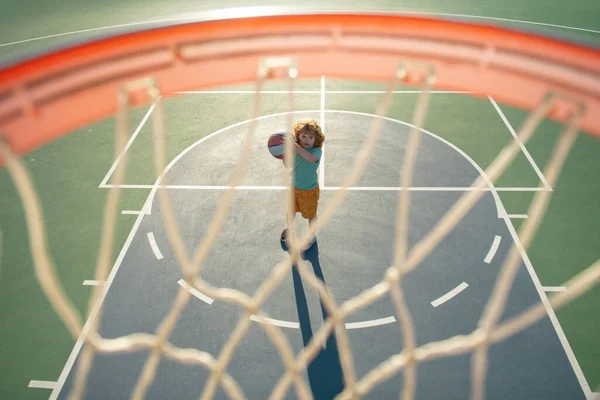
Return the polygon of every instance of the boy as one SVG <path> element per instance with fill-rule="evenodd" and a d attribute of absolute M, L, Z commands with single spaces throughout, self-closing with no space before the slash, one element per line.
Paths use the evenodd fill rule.
<path fill-rule="evenodd" d="M 293 128 L 293 133 L 295 140 L 293 146 L 295 154 L 293 171 L 294 175 L 294 191 L 295 211 L 301 213 L 301 215 L 309 221 L 309 227 L 316 221 L 318 201 L 320 196 L 320 191 L 317 171 L 321 160 L 322 152 L 322 147 L 325 137 L 321 129 L 316 120 L 308 119 L 297 121 Z M 307 248 L 311 246 L 316 240 L 315 235 L 311 235 L 310 241 Z M 281 239 L 283 242 L 288 228 L 286 223 L 286 227 L 282 233 Z"/>

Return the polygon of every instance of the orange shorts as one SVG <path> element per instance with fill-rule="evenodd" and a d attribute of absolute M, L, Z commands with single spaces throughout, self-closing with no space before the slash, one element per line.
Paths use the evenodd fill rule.
<path fill-rule="evenodd" d="M 309 190 L 302 190 L 294 187 L 295 208 L 296 212 L 300 212 L 303 217 L 307 219 L 311 219 L 317 217 L 317 210 L 318 202 L 320 195 L 320 189 L 318 185 L 316 188 Z"/>

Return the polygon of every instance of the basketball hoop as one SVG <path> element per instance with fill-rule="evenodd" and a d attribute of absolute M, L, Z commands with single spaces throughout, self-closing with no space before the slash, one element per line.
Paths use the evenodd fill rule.
<path fill-rule="evenodd" d="M 171 311 L 154 334 L 137 334 L 110 340 L 101 338 L 96 331 L 97 314 L 89 330 L 82 333 L 82 321 L 57 280 L 45 242 L 43 219 L 34 188 L 19 158 L 81 127 L 117 114 L 117 155 L 123 147 L 127 109 L 170 97 L 182 91 L 201 90 L 236 83 L 257 83 L 257 93 L 263 81 L 285 78 L 290 82 L 323 76 L 387 83 L 388 87 L 378 113 L 384 116 L 390 104 L 392 87 L 399 82 L 422 88 L 401 181 L 408 188 L 416 154 L 419 133 L 427 108 L 427 96 L 432 89 L 463 91 L 474 97 L 492 96 L 503 104 L 532 112 L 518 135 L 524 144 L 544 117 L 566 126 L 547 169 L 549 183 L 555 182 L 578 130 L 600 138 L 600 50 L 568 42 L 494 26 L 414 16 L 347 12 L 264 16 L 196 22 L 152 28 L 89 42 L 24 61 L 0 71 L 0 163 L 9 170 L 18 188 L 26 211 L 38 281 L 73 336 L 84 335 L 86 348 L 74 384 L 74 397 L 81 397 L 94 351 L 113 353 L 145 348 L 152 350 L 132 397 L 142 398 L 151 384 L 160 356 L 207 368 L 211 373 L 202 397 L 211 399 L 220 383 L 231 398 L 243 398 L 243 390 L 227 372 L 227 366 L 249 322 L 241 321 L 218 359 L 197 349 L 178 349 L 167 340 L 190 295 L 183 289 Z M 334 331 L 339 341 L 345 384 L 340 399 L 368 393 L 376 384 L 404 368 L 406 397 L 413 398 L 416 364 L 429 359 L 474 351 L 473 399 L 483 398 L 487 348 L 539 320 L 546 311 L 540 306 L 499 325 L 498 318 L 503 309 L 520 253 L 510 252 L 480 325 L 473 334 L 418 347 L 408 338 L 401 354 L 395 354 L 364 377 L 356 376 L 343 322 L 347 316 L 389 292 L 394 298 L 403 332 L 410 333 L 413 328 L 398 285 L 403 275 L 415 268 L 477 201 L 483 191 L 467 191 L 424 239 L 411 249 L 405 249 L 409 191 L 401 191 L 395 264 L 388 269 L 380 284 L 337 306 L 322 283 L 310 274 L 298 254 L 310 235 L 323 226 L 348 191 L 342 189 L 329 204 L 323 216 L 305 237 L 293 238 L 290 257 L 276 267 L 254 298 L 232 289 L 214 288 L 198 276 L 203 260 L 220 229 L 232 198 L 232 190 L 227 191 L 209 231 L 190 260 L 185 256 L 166 190 L 159 193 L 166 226 L 187 283 L 213 298 L 243 307 L 247 315 L 266 316 L 260 308 L 270 291 L 295 262 L 304 278 L 317 289 L 331 317 L 300 355 L 293 355 L 278 327 L 262 324 L 280 353 L 286 369 L 272 395 L 281 399 L 293 382 L 299 398 L 310 398 L 310 391 L 299 373 L 316 355 L 325 338 Z M 106 278 L 124 160 L 117 169 L 106 212 L 97 279 Z M 551 298 L 552 306 L 564 305 L 600 281 L 600 260 L 572 280 L 568 290 Z M 519 235 L 525 248 L 529 245 L 542 219 L 551 192 L 538 192 Z M 519 151 L 517 142 L 508 145 L 473 187 L 484 188 L 499 177 Z M 376 120 L 363 152 L 341 187 L 346 189 L 356 182 L 373 149 L 381 121 Z M 155 112 L 157 180 L 165 166 L 161 106 Z M 239 183 L 245 161 L 244 157 L 230 180 L 233 187 Z M 98 308 L 99 290 L 94 290 L 89 308 Z"/>

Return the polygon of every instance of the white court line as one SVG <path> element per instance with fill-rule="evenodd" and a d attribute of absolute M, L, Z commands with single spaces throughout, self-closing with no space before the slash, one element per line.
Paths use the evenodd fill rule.
<path fill-rule="evenodd" d="M 262 90 L 257 92 L 256 90 L 209 90 L 187 91 L 177 91 L 176 94 L 254 94 L 258 93 L 263 94 L 325 94 L 383 94 L 388 93 L 384 90 L 334 90 L 326 91 L 322 86 L 322 90 Z M 437 90 L 433 90 L 428 93 L 435 94 L 460 94 L 477 93 L 472 91 L 459 91 Z M 391 92 L 395 94 L 419 94 L 423 91 L 413 90 L 397 90 Z"/>
<path fill-rule="evenodd" d="M 156 258 L 159 260 L 163 258 L 163 256 L 159 249 L 154 237 L 153 232 L 148 232 L 147 235 L 148 240 Z"/>
<path fill-rule="evenodd" d="M 57 382 L 51 381 L 43 381 L 31 380 L 28 385 L 29 388 L 49 389 L 53 389 L 57 386 Z"/>
<path fill-rule="evenodd" d="M 526 214 L 507 214 L 508 218 L 517 219 L 527 219 L 528 217 L 528 215 Z"/>
<path fill-rule="evenodd" d="M 206 10 L 199 13 L 189 13 L 185 16 L 179 16 L 154 20 L 143 21 L 93 28 L 43 36 L 1 44 L 0 47 L 2 47 L 29 42 L 45 39 L 96 31 L 135 26 L 167 22 L 191 20 L 193 21 L 204 20 L 217 20 L 225 18 L 231 18 L 248 16 L 253 15 L 262 15 L 262 13 L 275 10 L 273 6 L 265 7 L 254 6 L 252 7 L 241 7 Z"/>
<path fill-rule="evenodd" d="M 345 323 L 345 329 L 358 329 L 362 328 L 378 326 L 392 323 L 396 322 L 395 317 L 391 316 L 389 317 L 372 320 L 359 322 L 349 323 Z"/>
<path fill-rule="evenodd" d="M 457 295 L 468 287 L 468 283 L 462 282 L 462 283 L 444 295 L 435 300 L 431 302 L 432 307 L 436 307 L 448 301 Z"/>
<path fill-rule="evenodd" d="M 84 280 L 83 285 L 90 286 L 100 286 L 105 284 L 105 281 L 89 280 Z"/>
<path fill-rule="evenodd" d="M 262 90 L 258 91 L 254 90 L 198 90 L 196 91 L 192 90 L 187 91 L 178 91 L 174 93 L 179 94 L 254 94 L 258 93 L 263 94 L 320 94 L 322 90 Z"/>
<path fill-rule="evenodd" d="M 320 123 L 322 130 L 325 130 L 325 77 L 323 74 L 321 77 L 321 88 L 320 111 Z M 322 189 L 325 185 L 325 142 L 322 147 L 322 154 L 319 167 L 319 185 Z"/>
<path fill-rule="evenodd" d="M 542 289 L 545 292 L 564 292 L 566 291 L 566 287 L 562 286 L 543 286 Z"/>
<path fill-rule="evenodd" d="M 384 94 L 388 92 L 384 90 L 331 90 L 324 93 L 331 94 Z M 460 91 L 438 90 L 433 90 L 428 93 L 433 94 L 460 94 L 477 93 L 472 91 Z M 390 93 L 397 94 L 419 94 L 423 92 L 419 90 L 395 90 Z"/>
<path fill-rule="evenodd" d="M 85 29 L 37 37 L 21 40 L 0 44 L 0 47 L 4 47 L 29 42 L 65 36 L 97 31 L 151 24 L 166 22 L 192 20 L 209 20 L 215 18 L 223 18 L 228 16 L 232 18 L 232 14 L 237 10 L 241 13 L 248 15 L 260 15 L 260 7 L 251 7 L 258 12 L 249 12 L 247 7 L 240 7 L 242 8 L 208 10 L 198 13 L 193 13 L 187 16 L 182 16 L 153 20 L 143 21 Z M 396 10 L 392 11 L 370 10 L 351 10 L 354 12 L 364 12 L 378 15 L 409 14 L 457 17 L 475 19 L 482 19 L 535 25 L 570 30 L 580 31 L 600 34 L 599 30 L 547 23 L 487 16 L 482 16 L 466 14 L 442 13 L 418 11 L 408 11 Z M 349 10 L 323 10 L 305 10 L 308 11 L 333 12 L 343 12 Z M 274 12 L 283 8 L 267 7 L 261 7 L 268 11 Z M 285 7 L 282 11 L 286 11 Z"/>
<path fill-rule="evenodd" d="M 177 283 L 182 287 L 188 291 L 193 295 L 206 303 L 210 305 L 214 302 L 214 299 L 204 294 L 192 286 L 187 283 L 184 279 L 180 279 Z"/>
<path fill-rule="evenodd" d="M 483 19 L 499 21 L 510 22 L 514 22 L 523 24 L 527 24 L 557 28 L 563 29 L 580 31 L 600 34 L 600 30 L 596 30 L 562 25 L 531 21 L 505 18 L 495 17 L 481 16 L 465 14 L 444 13 L 428 12 L 413 12 L 409 11 L 402 13 L 411 14 L 434 15 L 456 17 L 460 17 L 476 19 Z"/>
<path fill-rule="evenodd" d="M 440 191 L 444 192 L 449 191 L 456 191 L 460 192 L 467 191 L 494 191 L 494 188 L 457 187 L 409 187 L 408 191 Z M 350 191 L 402 191 L 403 187 L 363 187 L 353 186 L 346 189 Z M 497 191 L 543 191 L 546 189 L 540 188 L 516 187 L 506 187 L 504 188 L 496 188 Z M 331 190 L 335 191 L 344 189 L 341 187 L 335 187 L 325 187 L 324 190 Z"/>
<path fill-rule="evenodd" d="M 493 196 L 497 211 L 497 217 L 499 218 L 503 218 L 506 214 L 506 210 L 505 210 L 503 205 L 499 202 L 499 197 Z"/>
<path fill-rule="evenodd" d="M 522 191 L 531 192 L 547 190 L 543 188 L 523 187 L 502 187 L 493 189 L 488 187 L 479 189 L 471 187 L 409 187 L 408 191 L 439 191 L 443 192 L 452 191 L 460 192 L 465 191 L 513 191 L 517 192 Z M 134 184 L 124 184 L 118 186 L 122 189 L 154 189 L 193 190 L 226 190 L 232 186 L 226 185 L 164 185 Z M 402 191 L 403 187 L 366 187 L 354 186 L 346 189 L 350 191 Z M 245 186 L 242 185 L 233 187 L 238 190 L 287 190 L 287 186 Z M 328 186 L 330 187 L 322 187 L 321 190 L 326 190 L 333 191 L 342 190 L 342 187 Z M 110 188 L 115 187 L 118 185 L 108 184 L 102 188 Z"/>
<path fill-rule="evenodd" d="M 98 187 L 104 187 L 110 178 L 117 166 L 120 162 L 124 155 L 131 145 L 155 108 L 158 101 L 162 98 L 160 96 L 151 106 L 143 118 L 123 149 L 122 150 L 102 181 Z"/>
<path fill-rule="evenodd" d="M 345 326 L 346 329 L 358 329 L 370 327 L 379 326 L 396 322 L 395 316 L 365 321 L 350 323 L 346 323 Z M 297 322 L 293 322 L 276 319 L 265 317 L 267 323 L 281 327 L 299 329 L 301 325 Z M 260 321 L 258 316 L 252 315 L 250 319 L 257 322 L 262 323 L 262 321 Z"/>
<path fill-rule="evenodd" d="M 300 326 L 298 322 L 292 322 L 279 320 L 266 317 L 262 317 L 266 320 L 266 322 L 276 326 L 282 327 L 289 328 L 299 329 Z M 258 316 L 252 315 L 251 315 L 250 319 L 257 322 L 262 323 L 264 322 L 260 320 Z"/>
<path fill-rule="evenodd" d="M 496 187 L 490 190 L 498 192 L 505 191 L 509 192 L 511 191 L 515 192 L 522 191 L 528 191 L 532 192 L 541 191 L 548 191 L 548 189 L 547 188 L 535 187 L 537 188 L 531 187 Z"/>
<path fill-rule="evenodd" d="M 124 215 L 137 215 L 141 213 L 143 211 L 127 210 L 122 210 L 121 214 Z"/>
<path fill-rule="evenodd" d="M 117 258 L 104 286 L 102 292 L 98 301 L 89 315 L 76 343 L 58 379 L 57 384 L 48 400 L 56 400 L 74 364 L 83 344 L 84 337 L 88 334 L 92 320 L 97 314 L 100 306 L 103 302 L 110 287 L 116 275 L 136 233 L 142 221 L 145 214 L 139 214 Z"/>
<path fill-rule="evenodd" d="M 159 185 L 137 184 L 125 184 L 120 186 L 120 188 L 125 189 L 171 189 L 194 190 L 223 190 L 228 189 L 232 186 L 226 185 Z M 234 186 L 235 189 L 242 190 L 286 190 L 287 186 L 245 186 L 241 185 L 239 186 Z M 108 184 L 104 188 L 116 187 L 118 185 Z"/>
<path fill-rule="evenodd" d="M 92 32 L 96 31 L 113 29 L 123 27 L 129 27 L 138 25 L 142 25 L 160 22 L 164 22 L 182 20 L 187 18 L 175 17 L 177 18 L 171 18 L 156 20 L 130 23 L 101 27 L 85 29 L 55 34 L 38 37 L 5 43 L 0 45 L 0 47 L 4 47 L 19 44 L 46 39 L 79 34 L 82 33 Z"/>
<path fill-rule="evenodd" d="M 512 126 L 498 105 L 495 101 L 492 96 L 488 95 L 490 101 L 496 110 L 506 126 L 526 157 L 533 168 L 546 189 L 552 191 L 552 189 L 545 177 L 520 139 Z"/>
<path fill-rule="evenodd" d="M 558 320 L 551 306 L 537 275 L 526 252 L 523 247 L 521 242 L 511 220 L 506 214 L 503 218 L 515 244 L 520 252 L 524 263 L 546 311 L 551 322 L 562 345 L 566 355 L 582 389 L 586 398 L 590 398 L 592 393 L 589 385 L 574 354 Z M 492 192 L 494 196 L 499 197 L 497 193 Z"/>
<path fill-rule="evenodd" d="M 495 235 L 493 242 L 484 260 L 484 262 L 488 263 L 489 264 L 491 262 L 495 255 L 498 249 L 499 245 L 501 241 L 501 237 L 497 235 Z"/>

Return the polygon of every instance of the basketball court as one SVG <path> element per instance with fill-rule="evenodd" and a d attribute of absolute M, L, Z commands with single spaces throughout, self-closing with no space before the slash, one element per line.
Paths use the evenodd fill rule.
<path fill-rule="evenodd" d="M 62 138 L 24 157 L 41 191 L 49 229 L 53 231 L 57 271 L 86 321 L 87 301 L 92 286 L 102 286 L 102 313 L 98 334 L 107 339 L 139 333 L 155 334 L 182 289 L 192 294 L 168 340 L 181 349 L 200 349 L 217 358 L 244 315 L 244 308 L 214 299 L 186 283 L 165 227 L 159 192 L 167 191 L 189 257 L 205 235 L 227 188 L 251 125 L 251 110 L 257 98 L 253 85 L 235 85 L 208 91 L 184 91 L 173 98 L 159 100 L 165 118 L 166 170 L 155 171 L 153 119 L 158 103 L 133 109 L 128 119 L 128 141 L 123 152 L 114 157 L 114 118 L 105 119 Z M 590 333 L 600 322 L 589 313 L 598 306 L 597 287 L 561 314 L 546 303 L 549 292 L 563 290 L 562 284 L 598 257 L 597 204 L 600 141 L 581 133 L 557 187 L 551 187 L 543 174 L 559 132 L 559 125 L 546 120 L 542 125 L 543 135 L 534 136 L 495 184 L 487 186 L 471 211 L 401 283 L 414 325 L 417 346 L 475 332 L 510 247 L 516 243 L 521 252 L 521 262 L 501 319 L 501 323 L 542 302 L 548 314 L 535 324 L 489 349 L 485 399 L 591 399 L 598 383 L 597 339 Z M 285 225 L 286 185 L 283 162 L 272 157 L 265 145 L 270 134 L 287 128 L 289 121 L 312 117 L 322 125 L 326 138 L 319 173 L 321 193 L 319 213 L 340 193 L 345 179 L 365 145 L 385 89 L 384 85 L 323 77 L 296 82 L 291 92 L 283 82 L 267 82 L 258 98 L 260 105 L 247 165 L 223 227 L 202 266 L 202 278 L 214 287 L 236 289 L 252 297 L 268 279 L 274 266 L 290 255 L 279 237 Z M 393 261 L 401 170 L 419 91 L 400 85 L 395 91 L 370 160 L 361 175 L 303 257 L 338 306 L 380 282 Z M 527 113 L 498 103 L 492 96 L 474 97 L 459 91 L 432 91 L 412 180 L 408 249 L 424 238 L 485 170 L 505 145 L 519 140 L 516 134 Z M 296 356 L 306 347 L 330 314 L 316 290 L 293 268 L 272 291 L 261 308 L 269 318 L 264 322 L 252 314 L 250 328 L 240 341 L 226 371 L 240 386 L 248 399 L 268 398 L 286 371 L 281 355 L 262 325 L 267 323 L 281 330 Z M 15 350 L 3 350 L 17 366 L 12 374 L 31 381 L 23 393 L 32 398 L 68 399 L 82 353 L 82 335 L 74 342 L 65 331 L 46 302 L 39 329 L 47 329 L 25 355 Z M 390 293 L 350 315 L 344 322 L 358 379 L 403 349 L 403 333 Z M 116 354 L 96 353 L 87 381 L 84 399 L 128 399 L 151 352 L 144 349 Z M 429 360 L 418 365 L 416 399 L 466 399 L 472 390 L 470 353 Z M 199 399 L 211 372 L 204 367 L 179 363 L 163 356 L 145 398 Z M 24 228 L 11 228 L 23 223 L 16 192 L 6 171 L 0 171 L 1 186 L 10 188 L 0 198 L 4 248 L 1 274 L 16 279 L 15 267 L 28 257 Z M 95 281 L 93 274 L 104 205 L 118 165 L 126 160 L 126 177 L 122 184 L 112 266 L 107 281 Z M 332 334 L 303 374 L 314 399 L 332 399 L 344 389 L 339 343 Z M 518 229 L 528 217 L 528 205 L 535 194 L 552 190 L 556 199 L 541 237 L 526 253 L 520 244 Z M 396 373 L 371 389 L 365 399 L 397 398 L 403 387 L 403 373 Z M 11 290 L 40 291 L 32 275 Z M 587 238 L 561 249 L 558 241 L 570 234 Z M 6 337 L 17 337 L 16 319 L 6 318 Z M 561 268 L 562 257 L 578 252 L 573 265 Z M 292 383 L 284 398 L 299 398 Z M 297 215 L 298 232 L 304 232 L 308 225 Z M 229 398 L 221 385 L 214 398 Z M 48 363 L 35 359 L 37 352 L 47 355 Z M 44 302 L 42 293 L 31 301 Z"/>
<path fill-rule="evenodd" d="M 124 256 L 107 283 L 109 289 L 105 300 L 101 336 L 113 338 L 138 332 L 153 332 L 175 300 L 180 285 L 195 294 L 172 335 L 172 343 L 183 348 L 195 347 L 219 352 L 243 312 L 238 307 L 218 302 L 190 287 L 184 281 L 163 226 L 159 198 L 153 190 L 142 207 L 126 243 Z M 495 190 L 488 191 L 465 219 L 403 283 L 416 326 L 416 335 L 420 345 L 473 331 L 486 303 L 499 268 L 513 240 L 514 228 Z M 305 256 L 330 289 L 338 305 L 377 283 L 391 263 L 398 192 L 398 177 L 410 124 L 390 118 L 386 121 L 372 161 L 357 184 Z M 265 145 L 268 135 L 286 125 L 286 113 L 260 117 L 247 170 L 225 225 L 203 268 L 203 278 L 216 287 L 230 287 L 248 294 L 255 293 L 285 253 L 279 239 L 285 216 L 285 189 L 282 163 L 269 154 Z M 167 168 L 166 179 L 185 245 L 190 250 L 201 241 L 231 176 L 249 123 L 240 123 L 205 136 L 176 156 Z M 547 319 L 492 350 L 487 398 L 585 398 L 551 322 Z M 414 178 L 409 247 L 424 237 L 482 171 L 480 167 L 460 149 L 433 133 L 425 132 Z M 326 204 L 342 183 L 376 116 L 358 112 L 320 110 L 292 113 L 294 119 L 313 118 L 323 122 L 327 136 L 323 166 L 322 204 Z M 315 290 L 302 281 L 298 273 L 293 271 L 275 290 L 263 306 L 272 323 L 282 329 L 297 354 L 322 324 L 325 311 Z M 392 302 L 385 297 L 353 315 L 346 324 L 360 377 L 386 359 L 390 351 L 400 351 L 401 337 Z M 264 330 L 255 322 L 238 349 L 228 372 L 247 390 L 247 398 L 266 398 L 281 377 L 283 365 Z M 134 387 L 147 355 L 146 351 L 128 355 L 98 356 L 92 371 L 86 398 L 125 398 Z M 460 356 L 427 363 L 419 368 L 418 398 L 439 399 L 468 397 L 470 389 L 469 356 Z M 196 397 L 209 373 L 197 367 L 182 367 L 163 360 L 148 398 L 161 398 L 175 392 L 182 398 Z M 340 391 L 341 373 L 336 341 L 332 337 L 307 373 L 315 398 L 329 398 Z M 504 317 L 512 317 L 540 300 L 538 289 L 526 267 L 522 265 Z M 402 380 L 395 377 L 370 393 L 368 398 L 391 398 L 401 389 Z M 73 374 L 68 374 L 59 398 L 66 398 Z M 105 382 L 120 382 L 107 389 Z"/>

